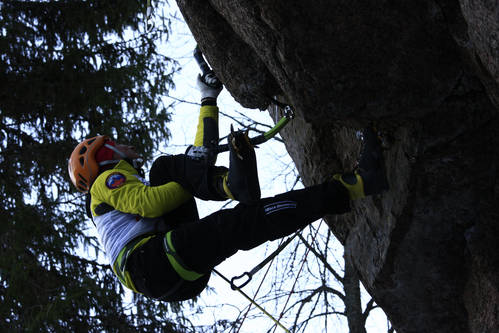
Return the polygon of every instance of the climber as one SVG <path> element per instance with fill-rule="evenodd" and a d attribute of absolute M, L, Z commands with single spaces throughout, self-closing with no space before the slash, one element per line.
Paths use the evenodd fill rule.
<path fill-rule="evenodd" d="M 205 288 L 214 267 L 239 250 L 249 250 L 265 242 L 289 235 L 327 214 L 342 214 L 350 211 L 350 201 L 381 192 L 387 188 L 383 167 L 382 154 L 376 134 L 370 129 L 364 131 L 364 145 L 358 168 L 354 172 L 335 175 L 322 184 L 280 194 L 273 197 L 261 199 L 254 151 L 245 132 L 234 132 L 229 135 L 229 168 L 214 166 L 216 156 L 211 153 L 213 145 L 218 141 L 218 109 L 216 101 L 221 88 L 213 88 L 198 76 L 198 86 L 201 93 L 201 106 L 197 131 L 194 143 L 185 154 L 159 157 L 153 163 L 149 173 L 150 183 L 145 180 L 141 168 L 140 156 L 129 146 L 116 143 L 106 136 L 99 136 L 85 140 L 76 147 L 69 160 L 68 170 L 73 184 L 81 191 L 87 194 L 87 213 L 92 217 L 111 266 L 121 283 L 133 291 L 155 299 L 167 301 L 180 301 L 194 298 Z M 240 202 L 233 208 L 218 211 L 204 218 L 199 219 L 194 197 L 206 200 L 226 200 L 230 198 Z"/>

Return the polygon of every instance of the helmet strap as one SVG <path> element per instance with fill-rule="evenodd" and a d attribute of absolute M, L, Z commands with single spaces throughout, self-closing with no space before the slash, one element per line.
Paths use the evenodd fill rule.
<path fill-rule="evenodd" d="M 112 164 L 116 164 L 121 160 L 106 160 L 108 161 L 103 161 L 98 164 L 99 166 L 103 166 Z"/>
<path fill-rule="evenodd" d="M 105 143 L 104 146 L 109 149 L 113 151 L 121 157 L 122 159 L 126 159 L 127 157 L 126 155 L 115 147 L 109 144 Z M 99 166 L 104 166 L 113 164 L 113 165 L 118 163 L 121 160 L 117 160 L 113 159 L 114 160 L 106 160 L 98 163 Z"/>
<path fill-rule="evenodd" d="M 104 143 L 104 146 L 110 149 L 116 153 L 123 159 L 127 158 L 127 156 L 122 152 L 115 147 L 111 145 L 106 143 L 105 145 Z"/>
<path fill-rule="evenodd" d="M 144 163 L 142 158 L 131 159 L 129 158 L 122 152 L 115 147 L 111 145 L 107 144 L 104 144 L 104 146 L 110 149 L 115 152 L 124 160 L 128 161 L 135 169 L 140 170 L 142 166 Z M 99 166 L 103 166 L 112 164 L 116 164 L 121 160 L 107 160 L 99 163 Z"/>

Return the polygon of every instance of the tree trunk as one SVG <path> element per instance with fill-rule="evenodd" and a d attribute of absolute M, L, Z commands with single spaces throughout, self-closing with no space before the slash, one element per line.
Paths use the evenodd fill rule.
<path fill-rule="evenodd" d="M 365 326 L 365 321 L 362 309 L 361 299 L 358 274 L 356 269 L 347 255 L 345 258 L 345 271 L 343 283 L 345 296 L 345 311 L 348 323 L 350 333 L 366 333 Z"/>

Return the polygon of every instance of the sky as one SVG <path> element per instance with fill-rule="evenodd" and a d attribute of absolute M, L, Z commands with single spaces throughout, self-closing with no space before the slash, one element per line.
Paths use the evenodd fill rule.
<path fill-rule="evenodd" d="M 169 126 L 172 135 L 166 146 L 160 149 L 160 153 L 175 154 L 184 153 L 187 146 L 193 143 L 198 119 L 199 107 L 200 95 L 196 86 L 196 78 L 200 70 L 192 55 L 196 43 L 177 8 L 176 3 L 172 1 L 169 8 L 164 8 L 175 16 L 172 22 L 172 34 L 167 44 L 160 46 L 160 52 L 178 61 L 182 69 L 174 78 L 176 88 L 170 91 L 170 96 L 165 96 L 165 104 L 176 103 Z M 261 145 L 256 151 L 258 162 L 258 171 L 263 197 L 272 196 L 290 189 L 295 183 L 297 172 L 291 159 L 282 143 L 274 140 Z M 200 313 L 194 308 L 191 315 L 194 325 L 210 325 L 217 320 L 226 319 L 233 322 L 248 304 L 247 300 L 237 292 L 231 290 L 229 285 L 214 274 L 210 280 L 209 286 L 213 291 L 202 293 L 198 305 L 203 309 Z M 278 257 L 277 262 L 262 269 L 243 290 L 251 297 L 257 295 L 257 300 L 265 296 L 276 282 L 283 283 L 280 287 L 291 289 L 296 276 L 276 276 L 283 273 L 282 267 L 288 262 L 284 259 L 291 255 L 297 243 L 293 243 Z M 256 265 L 278 246 L 279 241 L 270 242 L 250 251 L 240 251 L 215 268 L 230 279 L 252 269 Z M 238 112 L 242 112 L 258 122 L 273 125 L 273 121 L 267 112 L 243 109 L 224 88 L 218 99 L 218 105 L 221 112 L 241 118 Z M 243 333 L 265 332 L 273 326 L 273 322 L 253 307 L 249 316 L 238 332 Z M 348 332 L 346 321 L 337 315 L 331 315 L 327 322 L 319 321 L 310 325 L 305 332 Z M 371 315 L 366 327 L 369 332 L 386 332 L 386 317 L 378 309 Z M 201 218 L 219 209 L 231 207 L 234 202 L 225 207 L 226 203 L 197 201 Z M 343 250 L 337 241 L 331 245 L 332 262 L 341 267 Z M 220 136 L 227 136 L 231 122 L 237 128 L 235 121 L 221 115 L 219 124 Z M 262 306 L 276 318 L 284 308 L 283 304 L 266 303 Z M 318 238 L 323 237 L 327 234 L 327 228 L 323 222 L 318 221 L 313 224 L 313 228 L 318 231 Z M 228 153 L 222 153 L 217 160 L 217 165 L 228 166 Z M 310 283 L 306 272 L 301 272 L 300 283 L 304 285 Z M 289 319 L 283 319 L 284 326 L 290 327 L 293 321 Z M 262 279 L 266 279 L 261 291 L 257 292 Z M 269 275 L 265 278 L 264 271 L 269 267 Z M 280 327 L 273 332 L 285 332 Z M 295 189 L 302 188 L 302 184 L 298 183 Z M 365 292 L 364 304 L 369 298 Z M 250 132 L 250 137 L 258 134 Z M 321 268 L 317 266 L 311 270 Z"/>

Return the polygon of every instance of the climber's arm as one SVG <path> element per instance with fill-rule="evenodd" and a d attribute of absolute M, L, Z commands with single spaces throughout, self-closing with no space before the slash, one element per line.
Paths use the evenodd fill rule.
<path fill-rule="evenodd" d="M 145 185 L 133 175 L 123 173 L 119 173 L 119 177 L 123 177 L 121 185 L 114 188 L 108 186 L 109 179 L 115 171 L 111 170 L 100 175 L 91 188 L 92 203 L 91 207 L 93 215 L 97 215 L 94 210 L 102 201 L 115 209 L 125 213 L 136 214 L 145 217 L 153 218 L 158 217 L 176 208 L 190 199 L 193 196 L 183 188 L 180 184 L 173 182 L 158 186 L 149 186 Z"/>
<path fill-rule="evenodd" d="M 217 105 L 203 105 L 200 110 L 196 134 L 194 142 L 195 147 L 205 146 L 209 146 L 218 143 L 219 134 L 218 127 L 218 115 L 219 111 Z"/>

